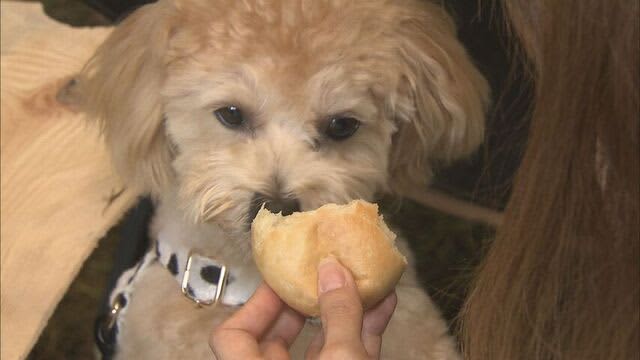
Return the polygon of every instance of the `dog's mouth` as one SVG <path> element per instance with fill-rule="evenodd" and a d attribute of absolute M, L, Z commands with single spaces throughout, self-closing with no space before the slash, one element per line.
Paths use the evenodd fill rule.
<path fill-rule="evenodd" d="M 257 214 L 263 205 L 268 210 L 273 213 L 281 213 L 285 216 L 292 214 L 292 213 L 301 211 L 300 201 L 296 198 L 290 197 L 281 197 L 279 196 L 275 197 L 259 193 L 255 193 L 248 210 L 247 223 L 247 228 L 250 229 L 251 225 Z"/>

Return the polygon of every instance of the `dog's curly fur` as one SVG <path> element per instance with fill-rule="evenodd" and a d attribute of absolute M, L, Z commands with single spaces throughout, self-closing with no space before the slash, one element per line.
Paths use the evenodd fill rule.
<path fill-rule="evenodd" d="M 87 113 L 100 121 L 116 167 L 130 186 L 154 196 L 159 207 L 153 226 L 154 233 L 170 222 L 181 233 L 177 241 L 209 252 L 234 267 L 253 269 L 248 240 L 249 210 L 255 193 L 298 198 L 303 211 L 331 202 L 340 203 L 356 198 L 371 200 L 379 193 L 395 193 L 408 184 L 424 184 L 429 180 L 432 161 L 448 161 L 471 153 L 482 141 L 488 94 L 487 85 L 456 38 L 452 21 L 441 7 L 416 0 L 165 0 L 139 9 L 116 28 L 82 72 L 80 83 Z M 145 273 L 131 301 L 119 351 L 120 358 L 210 358 L 206 339 L 213 326 L 234 310 L 223 306 L 198 310 L 184 298 L 170 275 L 158 265 Z M 425 293 L 418 289 L 413 271 L 407 272 L 398 289 L 399 307 L 386 335 L 384 353 L 391 358 L 457 358 L 456 352 L 443 321 Z M 329 118 L 341 115 L 357 118 L 362 124 L 351 138 L 337 142 L 326 137 L 323 131 Z M 218 122 L 212 111 L 231 104 L 242 109 L 247 124 L 240 129 L 229 129 Z"/>

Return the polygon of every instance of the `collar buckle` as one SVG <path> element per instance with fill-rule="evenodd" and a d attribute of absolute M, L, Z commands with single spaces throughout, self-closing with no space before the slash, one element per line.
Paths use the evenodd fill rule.
<path fill-rule="evenodd" d="M 189 254 L 181 284 L 181 288 L 182 292 L 185 296 L 199 305 L 210 305 L 217 304 L 223 297 L 228 278 L 228 270 L 226 266 L 220 262 L 192 251 Z"/>

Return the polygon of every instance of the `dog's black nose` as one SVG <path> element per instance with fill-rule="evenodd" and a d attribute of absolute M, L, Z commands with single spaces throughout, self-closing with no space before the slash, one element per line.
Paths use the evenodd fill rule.
<path fill-rule="evenodd" d="M 260 193 L 256 193 L 252 201 L 249 211 L 248 217 L 249 223 L 251 223 L 264 203 L 265 208 L 274 213 L 281 213 L 285 216 L 300 211 L 300 203 L 298 199 L 294 198 L 276 198 Z"/>
<path fill-rule="evenodd" d="M 275 213 L 282 213 L 282 215 L 286 216 L 296 212 L 300 211 L 300 204 L 298 200 L 294 198 L 286 198 L 284 199 L 270 199 L 265 202 L 265 208 L 269 210 L 270 212 Z"/>

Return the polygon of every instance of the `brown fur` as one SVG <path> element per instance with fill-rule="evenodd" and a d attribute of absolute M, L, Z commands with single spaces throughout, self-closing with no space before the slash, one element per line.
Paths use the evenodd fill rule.
<path fill-rule="evenodd" d="M 481 269 L 463 315 L 464 353 L 470 359 L 637 359 L 640 352 L 640 219 L 639 204 L 640 194 L 639 49 L 639 1 L 611 0 L 519 0 L 506 2 L 511 21 L 529 58 L 536 85 L 535 103 L 528 148 L 517 177 L 502 227 Z"/>
<path fill-rule="evenodd" d="M 84 91 L 87 111 L 101 123 L 116 166 L 129 184 L 155 196 L 160 210 L 154 221 L 157 232 L 169 223 L 179 227 L 189 246 L 197 246 L 237 267 L 257 272 L 251 260 L 247 230 L 249 206 L 255 193 L 297 197 L 305 211 L 329 202 L 342 203 L 355 198 L 372 200 L 377 193 L 398 191 L 406 183 L 425 183 L 430 178 L 430 162 L 450 160 L 470 153 L 482 140 L 489 89 L 455 37 L 455 28 L 444 11 L 433 4 L 410 0 L 306 1 L 166 0 L 141 8 L 117 28 L 89 63 L 79 80 Z M 397 316 L 412 323 L 393 325 L 389 345 L 394 358 L 456 358 L 455 350 L 435 307 L 417 285 L 414 275 L 407 275 L 402 289 L 397 290 L 401 299 Z M 174 342 L 190 343 L 175 334 L 178 319 L 191 317 L 180 310 L 163 311 L 156 319 L 157 310 L 183 300 L 177 288 L 174 295 L 163 293 L 161 286 L 140 285 L 151 292 L 150 299 L 164 299 L 160 304 L 133 299 L 129 316 L 139 334 L 129 338 L 151 337 L 168 331 L 175 335 L 164 347 L 148 348 L 170 359 Z M 363 122 L 355 136 L 337 143 L 323 136 L 323 122 L 340 113 L 355 117 Z M 224 128 L 211 113 L 216 109 L 227 105 L 238 105 L 249 120 L 249 128 L 240 131 Z M 204 333 L 214 325 L 211 319 L 189 327 Z M 141 344 L 129 339 L 124 348 L 140 349 Z M 421 328 L 430 341 L 416 335 Z"/>

